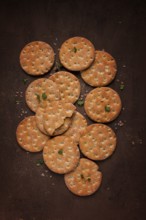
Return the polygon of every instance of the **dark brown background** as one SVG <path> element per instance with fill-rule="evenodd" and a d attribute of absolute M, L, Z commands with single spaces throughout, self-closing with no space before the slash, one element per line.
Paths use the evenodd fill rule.
<path fill-rule="evenodd" d="M 144 128 L 146 127 L 146 118 L 145 114 L 146 110 L 145 91 L 146 83 L 146 63 L 145 59 L 146 43 L 146 24 L 145 19 L 146 9 L 144 1 L 139 0 L 123 1 L 112 0 L 112 1 L 99 0 L 88 1 L 76 0 L 72 1 L 68 0 L 60 1 L 51 0 L 33 1 L 5 1 L 0 3 L 0 123 L 0 216 L 0 220 L 84 220 L 142 220 L 146 219 L 145 205 L 146 203 L 146 162 L 146 148 Z M 64 184 L 63 177 L 52 173 L 43 165 L 38 167 L 37 160 L 41 158 L 41 153 L 37 154 L 27 153 L 20 148 L 16 142 L 15 135 L 15 131 L 18 124 L 25 116 L 32 114 L 28 109 L 24 101 L 24 92 L 27 86 L 34 78 L 29 76 L 23 72 L 19 65 L 19 55 L 21 50 L 26 43 L 35 40 L 41 40 L 50 43 L 54 49 L 56 53 L 63 41 L 72 36 L 83 36 L 91 40 L 97 49 L 104 49 L 115 57 L 118 65 L 118 71 L 116 79 L 110 86 L 118 91 L 122 99 L 124 109 L 119 117 L 113 122 L 109 124 L 116 132 L 118 137 L 118 142 L 117 149 L 112 157 L 103 162 L 99 162 L 100 169 L 103 173 L 103 181 L 99 191 L 90 197 L 82 198 L 76 196 L 70 193 Z M 82 93 L 91 89 L 82 82 Z M 125 85 L 124 91 L 120 91 L 119 87 L 122 80 Z M 25 86 L 22 81 L 25 77 L 29 79 Z M 124 126 L 116 125 L 120 120 L 124 122 Z M 18 100 L 23 101 L 18 104 L 14 103 Z M 83 107 L 78 109 L 83 112 Z"/>

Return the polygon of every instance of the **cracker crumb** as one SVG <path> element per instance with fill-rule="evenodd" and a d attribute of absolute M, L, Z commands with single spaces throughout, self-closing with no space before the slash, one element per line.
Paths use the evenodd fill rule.
<path fill-rule="evenodd" d="M 44 173 L 40 173 L 42 174 L 40 175 L 44 177 L 46 175 Z"/>
<path fill-rule="evenodd" d="M 139 141 L 139 144 L 142 144 L 143 143 L 141 138 Z"/>
<path fill-rule="evenodd" d="M 119 127 L 124 126 L 124 122 L 120 120 L 118 123 L 118 126 L 121 126 Z"/>

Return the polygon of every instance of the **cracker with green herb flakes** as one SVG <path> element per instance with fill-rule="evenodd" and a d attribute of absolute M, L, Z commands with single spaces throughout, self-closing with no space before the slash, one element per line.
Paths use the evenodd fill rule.
<path fill-rule="evenodd" d="M 106 123 L 112 121 L 117 118 L 120 113 L 122 105 L 120 97 L 116 91 L 108 87 L 99 87 L 101 88 L 96 88 L 90 91 L 87 95 L 85 99 L 84 107 L 87 114 L 90 119 L 97 122 Z"/>
<path fill-rule="evenodd" d="M 56 83 L 60 92 L 61 99 L 64 101 L 74 103 L 77 101 L 80 95 L 81 88 L 79 80 L 76 76 L 69 72 L 65 71 L 59 71 L 50 76 L 49 79 Z"/>
<path fill-rule="evenodd" d="M 104 51 L 100 51 L 96 50 L 95 57 L 95 59 L 91 66 L 85 70 L 81 72 L 81 76 L 84 81 L 88 84 L 94 87 L 105 86 L 112 82 L 113 79 L 115 78 L 117 70 L 117 67 L 115 59 L 108 53 Z"/>
<path fill-rule="evenodd" d="M 64 136 L 58 136 L 49 140 L 44 148 L 43 153 L 43 155 L 44 161 L 47 167 L 54 172 L 60 174 L 64 174 L 69 172 L 76 168 L 77 165 L 79 161 L 80 155 L 80 153 L 76 143 L 72 141 L 72 139 L 68 137 Z"/>
<path fill-rule="evenodd" d="M 116 147 L 117 140 L 116 136 L 114 132 L 109 126 L 103 124 L 99 124 L 93 124 L 86 127 L 81 135 L 79 142 L 79 144 L 81 151 L 84 155 L 90 159 L 95 160 L 103 160 L 107 158 L 112 155 Z"/>
<path fill-rule="evenodd" d="M 41 75 L 43 75 L 49 71 L 52 67 L 54 63 L 55 56 L 53 48 L 48 44 L 44 42 L 40 41 L 35 41 L 27 44 L 22 50 L 20 54 L 20 64 L 22 68 L 27 74 L 36 76 Z"/>
<path fill-rule="evenodd" d="M 95 56 L 95 49 L 92 43 L 87 39 L 83 37 L 77 37 L 79 36 L 75 37 L 74 37 L 67 40 L 62 44 L 60 49 L 59 54 L 60 61 L 65 68 L 72 71 L 81 71 L 87 68 L 91 65 L 94 60 Z"/>
<path fill-rule="evenodd" d="M 18 144 L 25 150 L 31 152 L 38 152 L 43 150 L 44 146 L 45 146 L 47 141 L 48 141 L 49 137 L 43 134 L 40 131 L 37 127 L 36 123 L 36 119 L 35 116 L 29 116 L 22 120 L 19 124 L 16 131 L 16 136 Z"/>
<path fill-rule="evenodd" d="M 63 125 L 66 118 L 71 118 L 76 108 L 72 103 L 68 103 L 61 100 L 59 101 L 54 101 L 50 102 L 50 104 L 46 107 L 44 115 L 44 127 L 49 136 L 53 136 L 55 131 Z"/>
<path fill-rule="evenodd" d="M 31 82 L 28 86 L 26 90 L 25 95 L 26 102 L 29 108 L 34 112 L 36 112 L 37 108 L 40 106 L 44 105 L 44 102 L 46 102 L 58 100 L 60 99 L 60 93 L 56 84 L 56 83 L 51 80 L 47 78 L 42 78 L 35 80 Z"/>
<path fill-rule="evenodd" d="M 99 168 L 97 164 L 89 159 L 81 158 L 77 167 L 72 171 L 71 172 L 64 175 L 64 180 L 67 187 L 73 194 L 80 196 L 88 196 L 96 192 L 99 188 L 101 184 L 102 178 L 102 174 L 99 170 Z"/>
<path fill-rule="evenodd" d="M 87 122 L 84 116 L 80 113 L 76 111 L 73 115 L 72 117 L 72 121 L 70 127 L 68 129 L 63 135 L 70 137 L 71 139 L 77 143 L 79 143 L 80 136 L 84 130 L 87 126 Z"/>

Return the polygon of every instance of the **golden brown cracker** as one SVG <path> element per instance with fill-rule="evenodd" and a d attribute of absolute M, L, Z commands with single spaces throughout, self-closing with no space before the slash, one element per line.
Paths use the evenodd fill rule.
<path fill-rule="evenodd" d="M 64 175 L 64 177 L 65 183 L 68 189 L 73 193 L 79 196 L 88 196 L 96 192 L 100 186 L 101 185 L 102 177 L 102 173 L 97 169 L 99 168 L 97 164 L 89 159 L 81 158 L 78 165 L 76 169 L 69 173 Z"/>
<path fill-rule="evenodd" d="M 95 160 L 103 160 L 107 158 L 112 155 L 116 147 L 116 143 L 117 141 L 116 136 L 114 132 L 109 126 L 102 124 L 93 124 L 86 127 L 80 138 L 79 145 L 81 150 L 84 155 L 90 159 Z"/>
<path fill-rule="evenodd" d="M 84 107 L 87 114 L 92 120 L 97 122 L 106 123 L 111 121 L 115 119 L 119 114 L 121 110 L 122 105 L 120 97 L 116 91 L 108 87 L 101 87 L 92 90 L 88 93 L 85 99 L 85 102 Z"/>
<path fill-rule="evenodd" d="M 63 136 L 58 136 L 49 140 L 44 148 L 43 153 L 44 162 L 49 169 L 56 173 L 63 174 L 67 173 L 73 170 L 77 165 L 79 161 L 80 155 L 79 150 L 77 146 L 69 137 Z"/>
<path fill-rule="evenodd" d="M 89 67 L 94 60 L 95 56 L 95 49 L 92 43 L 87 39 L 83 37 L 80 37 L 76 36 L 78 37 L 73 37 L 65 41 L 61 46 L 59 53 L 60 62 L 61 62 L 63 66 L 69 70 L 74 71 L 81 71 Z"/>
<path fill-rule="evenodd" d="M 55 55 L 52 47 L 48 44 L 44 42 L 40 41 L 35 41 L 28 43 L 22 50 L 20 54 L 20 64 L 22 68 L 27 74 L 36 76 L 45 74 L 46 73 L 50 70 L 54 63 L 54 57 Z"/>
<path fill-rule="evenodd" d="M 21 147 L 27 151 L 33 152 L 37 152 L 41 151 L 44 147 L 49 138 L 45 135 L 41 133 L 39 129 L 38 129 L 36 124 L 36 120 L 35 116 L 29 116 L 22 120 L 19 124 L 16 131 L 16 135 L 17 141 Z"/>
<path fill-rule="evenodd" d="M 37 108 L 44 105 L 44 102 L 59 100 L 60 98 L 60 93 L 58 89 L 56 84 L 51 80 L 47 78 L 42 78 L 35 80 L 31 82 L 28 86 L 26 90 L 25 95 L 26 102 L 28 106 L 32 111 L 36 112 Z"/>
<path fill-rule="evenodd" d="M 60 92 L 61 99 L 67 102 L 75 103 L 78 99 L 80 95 L 81 88 L 80 83 L 77 77 L 71 73 L 70 73 L 66 71 L 59 71 L 49 77 L 49 79 L 55 82 L 58 87 L 58 88 Z"/>
<path fill-rule="evenodd" d="M 84 81 L 88 84 L 94 87 L 105 86 L 109 84 L 115 77 L 117 71 L 117 67 L 115 59 L 108 53 L 104 51 L 102 51 L 96 50 L 95 57 L 95 59 L 91 66 L 87 69 L 83 71 L 82 70 L 81 76 Z"/>

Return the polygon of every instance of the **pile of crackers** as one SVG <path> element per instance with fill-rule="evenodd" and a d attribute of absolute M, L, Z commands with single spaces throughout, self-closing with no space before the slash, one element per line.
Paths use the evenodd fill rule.
<path fill-rule="evenodd" d="M 28 106 L 34 114 L 23 119 L 19 124 L 16 131 L 16 135 L 18 143 L 25 150 L 31 152 L 38 152 L 42 151 L 44 162 L 49 169 L 54 172 L 60 174 L 64 174 L 64 180 L 67 187 L 71 192 L 79 196 L 87 196 L 96 192 L 100 187 L 102 180 L 102 174 L 96 162 L 104 160 L 112 155 L 116 148 L 117 138 L 114 131 L 105 124 L 117 118 L 121 110 L 122 105 L 120 97 L 116 91 L 107 86 L 116 77 L 117 68 L 115 59 L 108 53 L 104 51 L 95 50 L 94 45 L 87 39 L 83 37 L 74 37 L 65 41 L 61 46 L 59 53 L 60 64 L 65 68 L 65 71 L 59 71 L 52 74 L 47 78 L 39 76 L 43 75 L 51 70 L 55 61 L 55 54 L 53 48 L 47 43 L 40 41 L 35 41 L 28 44 L 23 48 L 20 54 L 20 64 L 22 68 L 27 74 L 40 77 L 31 82 L 28 86 L 25 93 L 25 99 Z M 85 96 L 84 108 L 87 115 L 93 123 L 88 126 L 86 118 L 81 113 L 76 110 L 75 104 L 79 99 L 81 91 L 81 85 L 75 73 L 80 74 L 83 80 L 94 88 Z"/>

